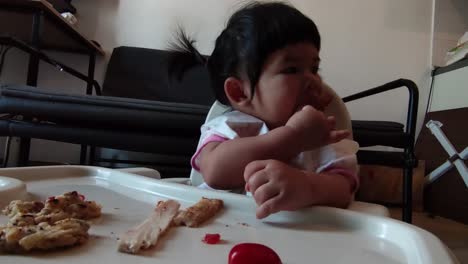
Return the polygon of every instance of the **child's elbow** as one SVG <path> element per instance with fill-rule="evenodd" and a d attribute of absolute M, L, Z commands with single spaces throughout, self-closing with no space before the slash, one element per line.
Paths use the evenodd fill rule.
<path fill-rule="evenodd" d="M 209 173 L 203 173 L 203 178 L 206 184 L 210 187 L 214 189 L 223 189 L 221 184 L 218 178 Z"/>
<path fill-rule="evenodd" d="M 200 170 L 200 174 L 201 173 L 205 183 L 210 187 L 214 189 L 225 189 L 226 187 L 224 186 L 225 184 L 222 179 L 217 172 L 216 168 L 214 168 L 210 166 L 206 166 Z"/>
<path fill-rule="evenodd" d="M 346 209 L 347 208 L 350 206 L 354 199 L 353 198 L 353 194 L 349 192 L 346 192 L 341 195 L 340 195 L 339 199 L 336 200 L 336 205 L 334 205 L 338 208 Z"/>

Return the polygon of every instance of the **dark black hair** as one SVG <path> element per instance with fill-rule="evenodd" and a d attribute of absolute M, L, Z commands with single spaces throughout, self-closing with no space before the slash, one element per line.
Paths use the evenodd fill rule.
<path fill-rule="evenodd" d="M 172 44 L 173 58 L 170 69 L 170 74 L 181 74 L 188 68 L 198 63 L 205 64 L 209 70 L 212 86 L 217 100 L 229 106 L 229 102 L 224 92 L 224 83 L 227 78 L 232 76 L 238 78 L 247 77 L 250 82 L 253 96 L 255 87 L 260 77 L 261 71 L 268 56 L 272 53 L 291 44 L 306 42 L 313 44 L 319 51 L 321 41 L 319 32 L 314 22 L 295 8 L 283 2 L 259 2 L 255 1 L 247 4 L 233 14 L 229 20 L 226 27 L 217 38 L 213 52 L 208 58 L 200 54 L 194 46 L 194 40 L 190 39 L 181 28 L 177 35 L 177 42 Z"/>

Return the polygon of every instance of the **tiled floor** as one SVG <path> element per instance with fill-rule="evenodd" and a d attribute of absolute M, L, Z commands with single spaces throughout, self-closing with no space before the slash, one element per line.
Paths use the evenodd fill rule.
<path fill-rule="evenodd" d="M 424 213 L 414 212 L 413 215 L 413 224 L 428 231 L 432 233 L 441 239 L 452 251 L 459 260 L 461 264 L 468 264 L 468 226 L 458 222 L 452 220 L 437 216 L 433 218 Z M 393 218 L 400 219 L 400 209 L 390 209 L 391 215 Z"/>

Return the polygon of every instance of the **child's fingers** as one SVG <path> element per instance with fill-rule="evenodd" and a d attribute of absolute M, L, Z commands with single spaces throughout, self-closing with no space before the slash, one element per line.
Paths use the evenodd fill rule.
<path fill-rule="evenodd" d="M 265 168 L 267 164 L 267 161 L 265 160 L 256 160 L 258 161 L 253 161 L 248 164 L 247 165 L 244 170 L 244 179 L 246 183 L 248 182 L 250 177 L 255 173 Z"/>
<path fill-rule="evenodd" d="M 268 182 L 261 185 L 256 189 L 255 193 L 252 193 L 257 205 L 261 205 L 267 201 L 279 195 L 280 191 L 277 185 L 274 184 L 270 182 Z"/>
<path fill-rule="evenodd" d="M 312 105 L 305 105 L 302 109 L 302 110 L 307 111 L 316 111 L 316 107 L 315 109 Z"/>
<path fill-rule="evenodd" d="M 332 130 L 335 128 L 336 122 L 336 118 L 333 116 L 328 116 L 327 119 L 328 128 Z"/>
<path fill-rule="evenodd" d="M 264 171 L 266 170 L 261 170 L 256 172 L 248 179 L 249 180 L 245 183 L 248 185 L 250 193 L 251 192 L 254 197 L 256 193 L 258 188 L 265 184 L 269 182 L 268 174 Z"/>
<path fill-rule="evenodd" d="M 335 143 L 340 141 L 348 137 L 349 137 L 350 133 L 348 130 L 335 130 L 330 132 L 330 143 Z"/>
<path fill-rule="evenodd" d="M 256 212 L 256 216 L 258 219 L 262 219 L 270 215 L 279 211 L 280 211 L 279 206 L 278 207 L 280 200 L 280 196 L 278 195 L 268 200 L 259 206 L 257 208 Z"/>

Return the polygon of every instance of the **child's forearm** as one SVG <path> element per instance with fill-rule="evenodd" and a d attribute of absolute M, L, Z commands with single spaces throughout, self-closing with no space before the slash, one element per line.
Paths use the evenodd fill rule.
<path fill-rule="evenodd" d="M 340 174 L 330 173 L 325 172 L 317 174 L 313 173 L 308 173 L 309 178 L 310 190 L 310 205 L 320 205 L 336 207 L 341 208 L 345 208 L 349 205 L 352 200 L 352 192 L 351 188 L 352 184 L 349 178 Z"/>
<path fill-rule="evenodd" d="M 280 127 L 271 131 L 264 135 L 252 137 L 238 138 L 233 140 L 229 140 L 211 147 L 208 145 L 204 148 L 200 157 L 200 169 L 206 183 L 210 186 L 217 189 L 230 189 L 242 187 L 245 183 L 243 175 L 244 170 L 247 164 L 256 160 L 275 159 L 287 162 L 296 156 L 303 150 L 294 133 L 289 127 Z"/>

